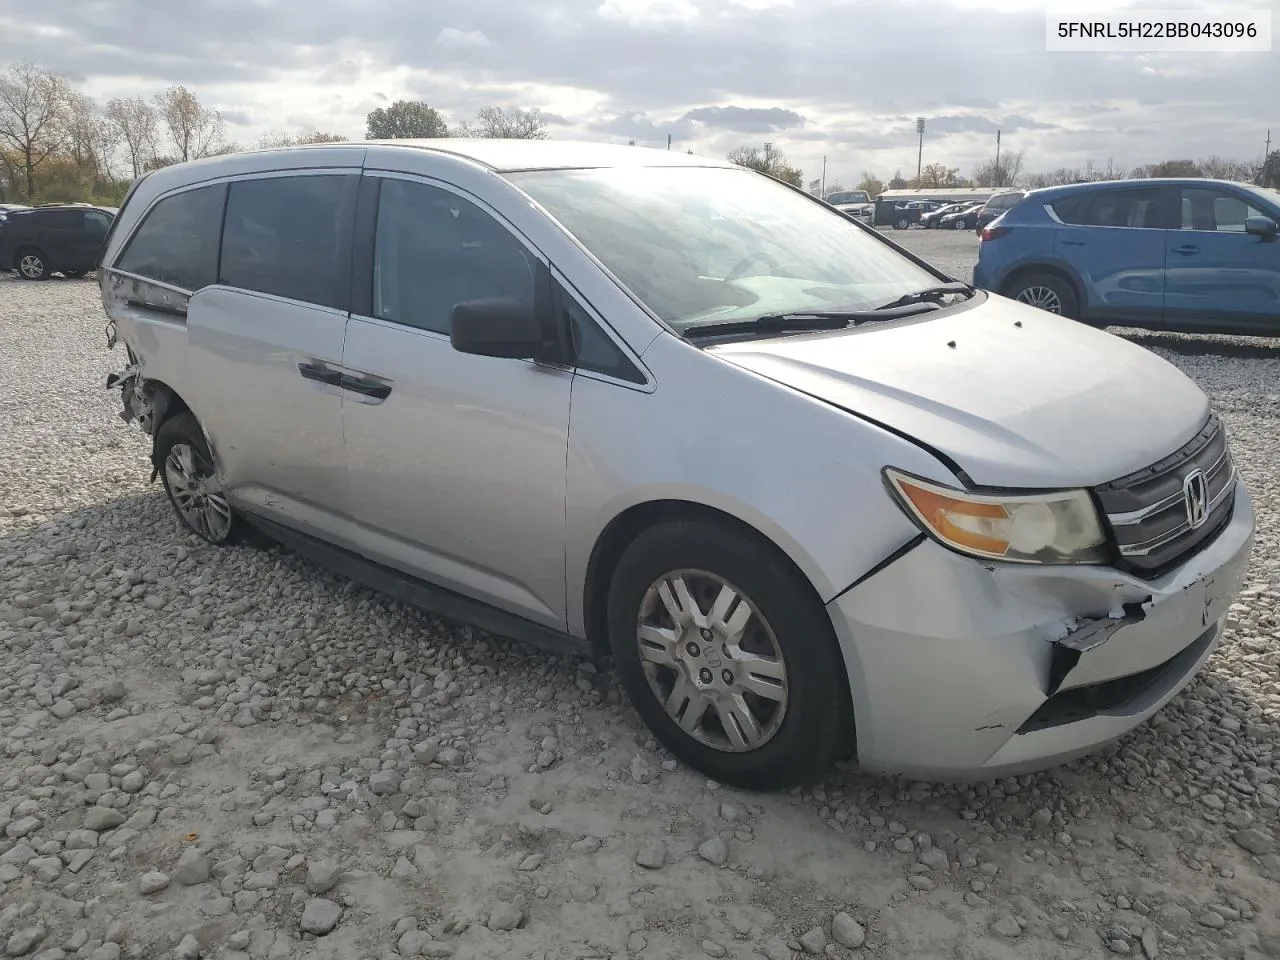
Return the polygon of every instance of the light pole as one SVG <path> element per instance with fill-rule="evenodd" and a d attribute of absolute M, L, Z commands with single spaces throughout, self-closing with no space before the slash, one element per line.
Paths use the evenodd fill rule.
<path fill-rule="evenodd" d="M 997 135 L 996 155 L 994 175 L 996 180 L 995 186 L 998 187 L 1002 186 L 1002 173 L 1000 165 L 1001 132 L 998 128 Z"/>
<path fill-rule="evenodd" d="M 916 183 L 919 188 L 922 173 L 922 159 L 923 137 L 925 126 L 925 117 L 918 117 L 916 121 L 916 127 L 919 139 L 918 156 L 918 165 Z"/>

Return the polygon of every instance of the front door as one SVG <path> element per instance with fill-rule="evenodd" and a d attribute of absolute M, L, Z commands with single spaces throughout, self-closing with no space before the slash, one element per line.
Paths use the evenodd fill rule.
<path fill-rule="evenodd" d="M 536 622 L 562 630 L 565 622 L 565 484 L 572 370 L 528 361 L 475 356 L 455 352 L 450 341 L 450 318 L 455 303 L 486 297 L 512 297 L 549 311 L 550 279 L 546 263 L 509 225 L 480 202 L 441 182 L 366 173 L 360 204 L 376 208 L 376 217 L 360 218 L 373 243 L 357 234 L 357 246 L 371 246 L 372 287 L 366 304 L 354 303 L 342 364 L 349 374 L 383 386 L 377 395 L 348 394 L 342 410 L 352 514 L 365 529 L 361 550 L 374 559 Z"/>
<path fill-rule="evenodd" d="M 1184 327 L 1211 330 L 1220 325 L 1280 334 L 1280 243 L 1245 233 L 1245 222 L 1248 217 L 1276 217 L 1277 211 L 1259 209 L 1241 192 L 1214 185 L 1181 188 L 1180 193 L 1181 229 L 1169 232 L 1166 257 L 1166 308 L 1170 321 Z"/>

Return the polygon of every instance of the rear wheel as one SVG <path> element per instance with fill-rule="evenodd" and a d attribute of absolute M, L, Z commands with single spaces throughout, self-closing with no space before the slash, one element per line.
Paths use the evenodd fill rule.
<path fill-rule="evenodd" d="M 190 412 L 184 412 L 164 421 L 157 434 L 155 443 L 157 456 L 166 491 L 179 519 L 185 527 L 211 544 L 224 545 L 236 542 L 243 536 L 243 524 L 233 512 L 226 496 L 220 489 L 209 448 L 198 422 Z"/>
<path fill-rule="evenodd" d="M 966 230 L 970 228 L 970 224 L 964 220 L 957 220 L 954 225 L 955 230 Z"/>
<path fill-rule="evenodd" d="M 734 526 L 701 520 L 664 522 L 642 533 L 623 554 L 611 582 L 607 607 L 610 646 L 623 683 L 636 710 L 661 741 L 680 760 L 720 782 L 754 790 L 775 790 L 803 783 L 826 772 L 853 732 L 842 660 L 828 617 L 808 586 L 770 546 Z"/>
<path fill-rule="evenodd" d="M 1079 300 L 1074 288 L 1068 281 L 1054 274 L 1030 274 L 1015 281 L 1008 289 L 1006 296 L 1033 307 L 1073 319 L 1079 319 Z"/>
<path fill-rule="evenodd" d="M 35 248 L 28 247 L 18 251 L 15 260 L 15 264 L 18 274 L 24 279 L 36 281 L 48 279 L 50 272 L 48 262 L 43 252 Z"/>
<path fill-rule="evenodd" d="M 893 225 L 895 229 L 903 230 L 909 228 L 910 224 L 910 220 L 904 217 L 896 220 Z"/>

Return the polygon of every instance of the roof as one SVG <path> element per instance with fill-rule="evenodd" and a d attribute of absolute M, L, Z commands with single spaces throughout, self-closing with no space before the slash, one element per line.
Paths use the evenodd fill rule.
<path fill-rule="evenodd" d="M 436 151 L 466 158 L 488 167 L 496 172 L 513 172 L 518 170 L 617 167 L 731 167 L 731 162 L 695 156 L 679 151 L 586 141 L 558 140 L 436 138 L 362 141 L 369 145 L 376 144 Z"/>

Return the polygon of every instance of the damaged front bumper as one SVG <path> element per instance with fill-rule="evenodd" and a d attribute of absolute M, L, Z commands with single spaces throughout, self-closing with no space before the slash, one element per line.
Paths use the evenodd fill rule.
<path fill-rule="evenodd" d="M 984 565 L 926 541 L 828 605 L 849 669 L 856 723 L 859 761 L 864 768 L 930 779 L 992 778 L 1043 768 L 1090 752 L 1127 733 L 1153 715 L 1192 679 L 1219 641 L 1226 610 L 1241 587 L 1255 531 L 1252 504 L 1243 484 L 1238 485 L 1232 519 L 1212 543 L 1172 573 L 1148 582 L 1107 567 Z"/>

